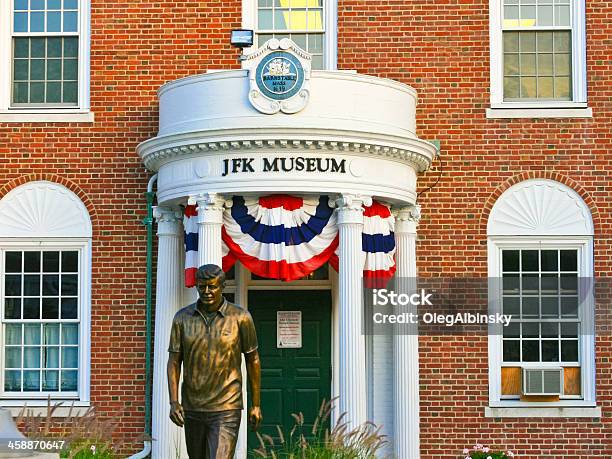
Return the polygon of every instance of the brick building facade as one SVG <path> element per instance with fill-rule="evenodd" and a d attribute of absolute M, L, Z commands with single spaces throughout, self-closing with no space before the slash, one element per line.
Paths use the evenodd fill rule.
<path fill-rule="evenodd" d="M 4 297 L 3 360 L 4 383 L 1 405 L 17 410 L 24 403 L 46 405 L 46 392 L 66 392 L 83 407 L 94 405 L 102 415 L 120 415 L 116 437 L 136 436 L 145 429 L 145 329 L 146 201 L 144 195 L 150 175 L 136 151 L 138 144 L 156 136 L 159 128 L 157 91 L 164 83 L 213 70 L 240 69 L 237 50 L 229 45 L 230 30 L 245 26 L 271 36 L 276 33 L 256 20 L 267 2 L 234 1 L 137 2 L 79 1 L 76 7 L 65 1 L 57 11 L 50 1 L 40 9 L 32 2 L 3 2 L 0 56 L 5 62 L 0 80 L 0 200 L 0 213 L 5 229 L 0 235 Z M 504 192 L 530 180 L 558 184 L 558 190 L 573 190 L 590 213 L 594 234 L 578 234 L 593 254 L 579 253 L 598 279 L 610 275 L 610 144 L 610 3 L 601 0 L 540 3 L 557 8 L 549 29 L 561 34 L 569 29 L 570 52 L 560 44 L 551 53 L 562 72 L 560 54 L 570 54 L 570 75 L 552 72 L 553 98 L 533 93 L 525 75 L 516 76 L 521 92 L 508 106 L 508 99 L 493 100 L 496 78 L 508 81 L 504 91 L 511 92 L 512 69 L 498 74 L 491 58 L 509 61 L 510 48 L 492 47 L 494 41 L 531 28 L 543 36 L 549 30 L 538 23 L 521 22 L 531 14 L 527 8 L 501 30 L 493 30 L 500 16 L 509 22 L 516 1 L 427 1 L 423 2 L 338 0 L 324 3 L 320 68 L 349 70 L 410 85 L 417 92 L 416 134 L 422 139 L 439 141 L 442 165 L 435 159 L 429 170 L 418 175 L 418 191 L 436 184 L 418 199 L 422 209 L 416 248 L 419 277 L 485 277 L 491 273 L 490 215 Z M 420 457 L 454 457 L 476 441 L 512 450 L 521 457 L 609 457 L 612 372 L 611 367 L 610 304 L 604 296 L 595 297 L 594 375 L 582 387 L 594 387 L 594 403 L 580 404 L 581 392 L 572 411 L 554 404 L 518 414 L 491 403 L 491 348 L 486 335 L 419 336 L 419 353 Z M 79 252 L 79 285 L 91 292 L 89 304 L 82 304 L 85 290 L 78 295 L 78 313 L 63 312 L 72 299 L 69 287 L 52 295 L 58 305 L 46 316 L 44 300 L 37 315 L 26 316 L 27 272 L 45 275 L 46 258 L 28 271 L 26 255 L 41 239 L 68 261 L 71 252 Z M 80 323 L 81 341 L 61 341 L 62 360 L 56 365 L 62 376 L 41 376 L 29 381 L 39 389 L 26 389 L 27 368 L 57 368 L 26 363 L 26 328 L 20 328 L 24 341 L 9 343 L 8 326 L 20 327 L 51 316 L 67 334 L 71 323 Z M 11 215 L 30 214 L 27 203 L 45 208 L 40 194 L 18 194 L 49 182 L 60 185 L 52 190 L 70 190 L 81 202 L 90 217 L 91 233 L 62 229 L 59 223 L 45 232 L 43 223 L 52 217 L 33 210 L 28 224 L 11 225 Z M 49 85 L 53 45 L 48 37 L 62 39 L 61 96 Z M 78 37 L 79 49 L 75 88 L 67 72 L 70 37 Z M 384 424 L 391 406 L 373 396 L 367 416 Z M 558 231 L 546 247 L 532 250 L 563 250 L 565 238 L 575 240 L 578 233 Z M 36 95 L 34 62 L 45 60 L 45 95 Z M 392 390 L 388 376 L 377 381 L 374 368 L 369 383 L 374 394 Z M 8 366 L 10 344 L 20 348 L 18 366 Z M 69 344 L 81 346 L 77 367 L 70 363 Z M 20 313 L 9 314 L 7 297 L 20 298 Z M 580 61 L 580 22 L 584 22 L 586 59 Z M 15 63 L 20 58 L 31 63 L 22 81 Z M 62 278 L 72 271 L 67 262 L 49 271 Z M 24 56 L 15 55 L 18 40 L 31 40 Z M 570 4 L 571 27 L 563 27 L 563 5 Z M 35 55 L 36 40 L 47 39 L 42 56 Z M 54 36 L 52 22 L 56 10 L 63 18 Z M 22 276 L 20 287 L 9 287 L 10 276 Z M 9 269 L 9 257 L 18 257 L 23 266 Z M 45 14 L 43 29 L 36 29 L 36 14 Z M 547 89 L 542 76 L 534 76 L 535 87 Z M 80 243 L 61 248 L 62 236 Z M 70 29 L 72 11 L 77 11 L 78 25 Z M 315 40 L 307 44 L 315 56 L 319 51 Z M 519 233 L 510 250 L 521 250 Z M 40 291 L 32 296 L 45 297 L 45 278 Z M 29 14 L 25 27 L 16 17 Z M 143 447 L 134 441 L 130 453 Z M 544 53 L 534 48 L 533 59 Z"/>

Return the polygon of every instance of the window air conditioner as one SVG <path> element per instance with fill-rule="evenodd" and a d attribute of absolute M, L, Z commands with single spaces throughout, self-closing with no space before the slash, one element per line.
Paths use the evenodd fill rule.
<path fill-rule="evenodd" d="M 548 396 L 561 395 L 562 393 L 563 372 L 562 368 L 522 368 L 523 381 L 522 390 L 523 395 L 531 395 Z"/>

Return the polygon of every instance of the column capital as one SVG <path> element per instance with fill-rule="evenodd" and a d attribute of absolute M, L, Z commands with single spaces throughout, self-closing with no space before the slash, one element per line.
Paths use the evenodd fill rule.
<path fill-rule="evenodd" d="M 395 233 L 416 233 L 416 228 L 421 218 L 421 206 L 417 204 L 399 207 L 395 207 L 391 210 L 396 220 L 395 229 Z"/>
<path fill-rule="evenodd" d="M 372 206 L 372 199 L 370 196 L 366 196 L 353 194 L 343 194 L 331 199 L 330 198 L 329 206 L 334 208 L 338 218 L 337 225 L 350 224 L 359 224 L 363 223 L 363 206 Z"/>
<path fill-rule="evenodd" d="M 153 217 L 156 219 L 158 226 L 157 236 L 177 236 L 180 234 L 181 230 L 179 223 L 181 222 L 182 216 L 181 212 L 178 210 L 170 207 L 154 206 L 153 209 Z"/>
<path fill-rule="evenodd" d="M 204 224 L 213 223 L 217 224 L 222 223 L 222 214 L 227 201 L 218 193 L 200 193 L 200 194 L 189 196 L 188 203 L 192 205 L 197 204 L 198 220 L 198 224 Z"/>

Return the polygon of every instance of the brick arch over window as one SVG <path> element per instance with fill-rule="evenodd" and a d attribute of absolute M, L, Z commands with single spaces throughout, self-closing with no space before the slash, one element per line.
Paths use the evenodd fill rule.
<path fill-rule="evenodd" d="M 11 191 L 19 186 L 24 185 L 30 182 L 41 181 L 45 181 L 57 184 L 62 185 L 75 194 L 81 201 L 88 211 L 92 224 L 96 229 L 97 214 L 94 205 L 85 192 L 76 184 L 72 181 L 56 174 L 44 173 L 34 174 L 24 175 L 10 181 L 0 188 L 0 200 Z"/>
<path fill-rule="evenodd" d="M 588 208 L 595 231 L 600 227 L 600 217 L 598 209 L 593 199 L 587 191 L 578 183 L 574 180 L 568 177 L 558 173 L 545 171 L 541 172 L 537 171 L 531 171 L 518 174 L 508 179 L 497 188 L 489 197 L 485 203 L 480 220 L 480 227 L 484 235 L 487 234 L 487 228 L 490 215 L 495 204 L 503 193 L 511 187 L 519 183 L 527 180 L 540 179 L 546 179 L 561 183 L 576 192 Z"/>

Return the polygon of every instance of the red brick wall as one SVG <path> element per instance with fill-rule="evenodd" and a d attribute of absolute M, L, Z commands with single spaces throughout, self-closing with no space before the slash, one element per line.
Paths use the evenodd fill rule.
<path fill-rule="evenodd" d="M 440 140 L 445 172 L 437 187 L 422 196 L 423 216 L 419 229 L 417 264 L 420 276 L 487 276 L 486 218 L 494 200 L 508 185 L 529 177 L 545 177 L 559 180 L 577 190 L 591 208 L 595 223 L 595 269 L 598 276 L 609 276 L 612 269 L 610 178 L 612 161 L 608 155 L 612 136 L 610 128 L 611 96 L 609 51 L 612 36 L 609 1 L 587 1 L 588 100 L 594 114 L 592 119 L 493 120 L 484 118 L 489 101 L 489 2 L 482 0 L 431 0 L 420 2 L 373 0 L 339 0 L 339 67 L 401 81 L 415 87 L 419 96 L 417 131 L 420 138 Z M 487 337 L 420 337 L 421 412 L 421 458 L 457 456 L 463 448 L 479 442 L 502 448 L 510 448 L 524 457 L 609 457 L 611 444 L 612 381 L 610 329 L 601 325 L 611 320 L 609 303 L 599 297 L 596 364 L 597 368 L 597 399 L 605 415 L 600 419 L 502 419 L 484 418 L 484 408 L 488 402 Z M 439 164 L 419 179 L 421 187 L 432 184 L 437 176 Z"/>
<path fill-rule="evenodd" d="M 64 184 L 77 193 L 86 204 L 93 220 L 91 399 L 102 416 L 116 416 L 119 423 L 115 437 L 122 440 L 140 436 L 144 429 L 145 327 L 145 279 L 146 229 L 141 222 L 146 213 L 144 194 L 149 176 L 135 151 L 138 143 L 156 135 L 158 106 L 156 91 L 165 82 L 211 69 L 237 67 L 237 53 L 228 43 L 230 30 L 241 25 L 241 4 L 240 0 L 172 1 L 138 1 L 124 2 L 92 0 L 91 43 L 91 106 L 95 116 L 94 124 L 58 123 L 0 123 L 0 198 L 16 186 L 29 180 L 44 179 Z M 131 446 L 133 451 L 142 448 L 142 441 Z"/>
<path fill-rule="evenodd" d="M 516 177 L 539 176 L 556 177 L 580 191 L 596 216 L 595 262 L 598 276 L 611 274 L 609 158 L 605 157 L 610 145 L 610 3 L 602 0 L 587 1 L 589 103 L 594 113 L 593 120 L 485 120 L 489 96 L 488 1 L 339 0 L 339 67 L 390 78 L 412 85 L 419 92 L 418 136 L 441 141 L 446 173 L 437 187 L 421 198 L 424 216 L 419 229 L 418 262 L 421 275 L 486 275 L 486 213 L 499 190 Z M 136 144 L 157 134 L 157 89 L 165 82 L 214 68 L 237 68 L 236 53 L 227 43 L 229 30 L 240 25 L 240 0 L 110 2 L 106 0 L 92 0 L 91 75 L 91 103 L 96 123 L 0 124 L 0 196 L 27 179 L 44 178 L 66 184 L 84 200 L 92 215 L 94 227 L 92 287 L 92 401 L 103 415 L 121 414 L 117 436 L 136 435 L 142 431 L 144 419 L 145 228 L 140 224 L 145 212 L 144 194 L 148 177 L 135 152 Z M 611 341 L 609 331 L 597 337 L 597 398 L 607 416 L 599 420 L 487 419 L 482 416 L 487 402 L 487 350 L 485 338 L 421 338 L 421 427 L 422 457 L 453 457 L 465 446 L 481 441 L 493 446 L 513 448 L 523 457 L 607 457 L 612 399 Z M 423 187 L 435 181 L 437 166 L 419 180 Z"/>

